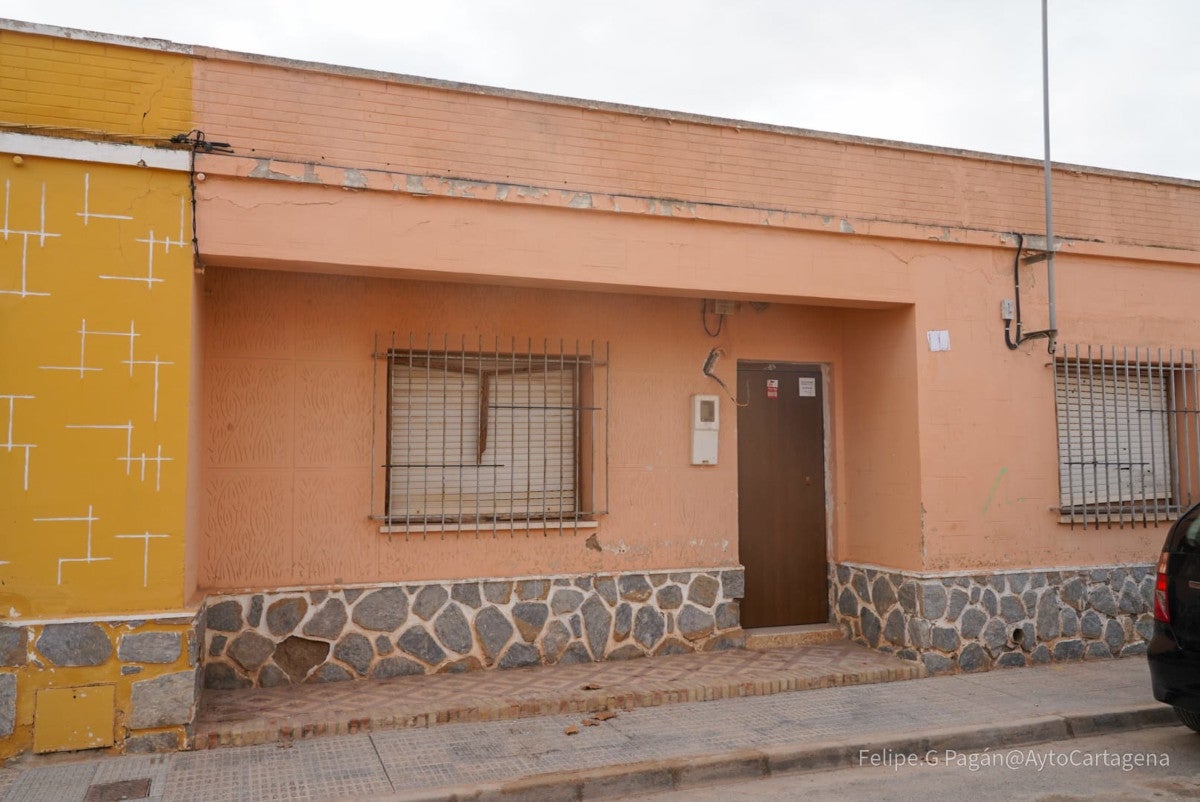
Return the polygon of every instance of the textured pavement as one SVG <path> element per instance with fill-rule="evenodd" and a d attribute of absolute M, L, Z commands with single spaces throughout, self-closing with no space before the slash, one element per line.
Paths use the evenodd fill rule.
<path fill-rule="evenodd" d="M 740 650 L 664 656 L 648 659 L 435 675 L 233 691 L 204 691 L 194 738 L 196 749 L 236 746 L 449 722 L 487 721 L 553 714 L 619 710 L 667 704 L 760 695 L 806 689 L 910 679 L 923 675 L 921 667 L 840 639 L 829 643 L 770 651 Z"/>
<path fill-rule="evenodd" d="M 692 782 L 702 782 L 704 777 L 739 776 L 738 757 L 796 748 L 812 751 L 828 744 L 844 754 L 899 738 L 960 738 L 971 732 L 994 733 L 998 725 L 1009 725 L 1008 742 L 1027 731 L 1045 730 L 1045 721 L 1058 721 L 1057 737 L 1084 735 L 1102 725 L 1117 729 L 1151 723 L 1143 711 L 1159 712 L 1152 699 L 1145 658 L 1123 658 L 869 685 L 834 687 L 789 693 L 625 710 L 594 726 L 581 725 L 585 713 L 453 724 L 148 757 L 116 757 L 40 765 L 35 761 L 0 770 L 0 792 L 5 800 L 83 800 L 90 787 L 120 779 L 150 778 L 150 800 L 286 800 L 388 798 L 437 798 L 484 789 L 484 798 L 558 798 L 589 797 L 587 771 L 631 764 L 693 766 Z M 649 779 L 650 787 L 680 787 L 680 768 Z M 620 788 L 619 782 L 595 786 L 598 795 Z M 570 726 L 578 726 L 578 735 L 565 734 Z M 719 764 L 703 762 L 716 756 Z"/>

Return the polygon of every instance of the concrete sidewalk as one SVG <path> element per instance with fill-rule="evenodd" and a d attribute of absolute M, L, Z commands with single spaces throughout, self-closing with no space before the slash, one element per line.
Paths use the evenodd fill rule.
<path fill-rule="evenodd" d="M 920 751 L 949 748 L 961 751 L 1076 737 L 1099 732 L 1172 723 L 1173 711 L 1153 701 L 1145 658 L 1124 658 L 995 671 L 982 673 L 626 710 L 589 727 L 585 713 L 404 729 L 293 742 L 152 756 L 117 757 L 0 769 L 0 792 L 5 800 L 84 800 L 90 791 L 99 800 L 103 785 L 124 780 L 149 781 L 144 798 L 168 800 L 451 799 L 474 798 L 585 799 L 641 793 L 809 769 L 858 764 L 860 750 Z"/>

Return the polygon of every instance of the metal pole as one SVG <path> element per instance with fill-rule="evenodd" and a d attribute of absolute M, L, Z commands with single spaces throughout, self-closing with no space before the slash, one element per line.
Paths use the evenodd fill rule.
<path fill-rule="evenodd" d="M 1048 45 L 1048 0 L 1042 0 L 1042 51 L 1043 73 L 1043 123 L 1044 145 L 1044 187 L 1046 226 L 1048 317 L 1049 340 L 1048 349 L 1052 354 L 1055 349 L 1057 333 L 1055 286 L 1055 246 L 1053 228 L 1051 171 Z"/>

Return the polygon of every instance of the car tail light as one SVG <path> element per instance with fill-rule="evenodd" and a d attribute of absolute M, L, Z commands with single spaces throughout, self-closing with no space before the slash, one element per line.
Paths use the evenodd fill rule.
<path fill-rule="evenodd" d="M 1170 623 L 1170 615 L 1167 594 L 1167 567 L 1169 555 L 1166 551 L 1160 555 L 1154 592 L 1154 620 L 1164 623 Z"/>

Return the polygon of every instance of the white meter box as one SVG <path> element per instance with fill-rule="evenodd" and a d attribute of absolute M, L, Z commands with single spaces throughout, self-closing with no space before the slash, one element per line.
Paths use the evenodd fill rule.
<path fill-rule="evenodd" d="M 719 412 L 719 397 L 715 395 L 692 395 L 692 434 L 691 465 L 716 465 L 718 460 Z"/>

